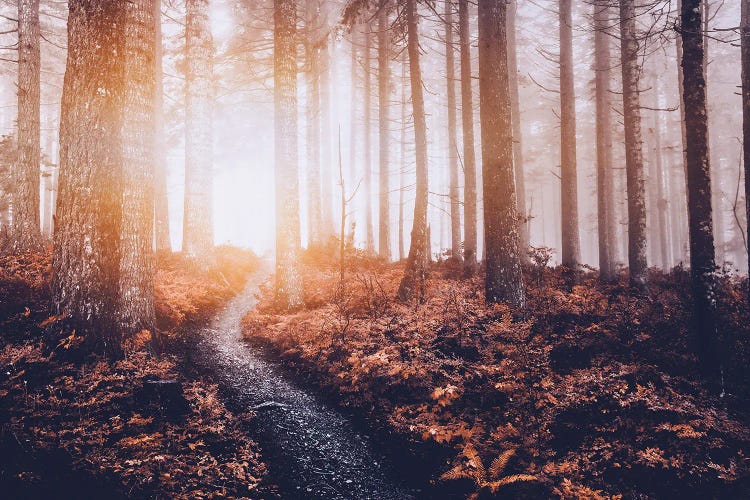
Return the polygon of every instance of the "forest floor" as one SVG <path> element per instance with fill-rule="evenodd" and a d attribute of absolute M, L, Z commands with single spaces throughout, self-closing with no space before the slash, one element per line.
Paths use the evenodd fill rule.
<path fill-rule="evenodd" d="M 405 500 L 419 496 L 419 484 L 406 484 L 401 480 L 402 472 L 389 453 L 387 436 L 379 434 L 323 398 L 312 388 L 298 384 L 295 376 L 285 371 L 282 363 L 265 359 L 263 350 L 244 341 L 242 333 L 242 318 L 257 302 L 258 285 L 264 282 L 272 266 L 264 267 L 249 278 L 244 291 L 231 300 L 213 320 L 186 342 L 185 368 L 212 379 L 219 385 L 220 394 L 227 407 L 237 412 L 254 411 L 258 416 L 252 420 L 252 437 L 261 446 L 263 458 L 268 465 L 268 480 L 277 485 L 280 496 L 285 499 L 349 500 L 354 499 Z"/>
<path fill-rule="evenodd" d="M 653 271 L 646 291 L 630 289 L 625 276 L 613 284 L 600 285 L 595 272 L 583 270 L 575 279 L 568 273 L 545 266 L 546 254 L 538 251 L 526 272 L 527 313 L 484 304 L 482 279 L 462 280 L 460 266 L 450 261 L 432 266 L 424 304 L 404 304 L 393 300 L 404 265 L 384 263 L 358 254 L 349 256 L 345 284 L 341 287 L 333 249 L 327 248 L 304 255 L 305 307 L 291 315 L 274 310 L 271 284 L 261 288 L 258 307 L 243 318 L 246 337 L 327 395 L 409 443 L 412 460 L 432 474 L 433 495 L 523 498 L 750 498 L 750 341 L 746 283 L 727 276 L 721 278 L 719 307 L 724 357 L 723 379 L 703 379 L 688 336 L 689 276 L 680 268 L 667 275 Z"/>
<path fill-rule="evenodd" d="M 178 369 L 180 340 L 184 333 L 203 323 L 243 287 L 248 275 L 258 267 L 260 261 L 249 253 L 223 246 L 217 250 L 217 265 L 209 271 L 201 271 L 178 255 L 159 255 L 155 281 L 158 336 L 143 332 L 126 341 L 126 358 L 113 364 L 83 348 L 85 339 L 66 328 L 64 318 L 49 317 L 50 256 L 46 254 L 3 257 L 0 263 L 0 462 L 0 490 L 5 498 L 121 498 L 129 497 L 202 498 L 211 496 L 276 497 L 275 488 L 265 482 L 266 468 L 259 455 L 259 447 L 248 435 L 254 414 L 234 414 L 223 405 L 216 386 L 196 377 L 184 378 Z M 166 380 L 178 380 L 178 384 L 159 384 Z"/>

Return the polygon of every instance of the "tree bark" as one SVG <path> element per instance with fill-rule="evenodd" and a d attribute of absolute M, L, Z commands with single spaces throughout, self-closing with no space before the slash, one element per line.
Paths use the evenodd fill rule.
<path fill-rule="evenodd" d="M 293 309 L 303 304 L 302 278 L 299 267 L 300 247 L 298 156 L 297 147 L 297 116 L 296 9 L 294 0 L 274 0 L 274 100 L 275 122 L 275 163 L 276 231 L 276 301 L 278 306 L 285 309 Z"/>
<path fill-rule="evenodd" d="M 389 63 L 390 57 L 388 14 L 386 7 L 382 5 L 378 14 L 378 74 L 379 96 L 379 227 L 378 250 L 379 256 L 389 261 L 391 257 L 390 246 L 390 207 L 389 203 L 390 191 L 389 179 L 390 173 L 390 77 Z"/>
<path fill-rule="evenodd" d="M 154 204 L 155 116 L 154 112 L 155 94 L 155 16 L 154 0 L 132 0 L 126 3 L 127 13 L 125 33 L 125 93 L 122 135 L 123 146 L 122 211 L 120 246 L 120 274 L 119 309 L 122 333 L 128 335 L 143 330 L 153 331 L 155 324 L 154 295 Z"/>
<path fill-rule="evenodd" d="M 526 202 L 526 193 L 524 173 L 523 149 L 519 90 L 516 33 L 516 15 L 518 4 L 517 0 L 511 0 L 508 6 L 507 21 L 509 80 L 511 99 L 515 180 L 519 215 L 520 220 L 519 233 L 520 256 L 523 263 L 529 261 L 529 223 Z"/>
<path fill-rule="evenodd" d="M 470 37 L 469 14 L 469 0 L 458 0 L 459 6 L 459 27 L 461 91 L 462 128 L 463 138 L 464 192 L 464 274 L 468 277 L 475 275 L 477 262 L 477 189 L 474 129 L 473 93 L 471 71 Z"/>
<path fill-rule="evenodd" d="M 167 185 L 167 154 L 164 109 L 163 68 L 163 40 L 161 22 L 161 12 L 162 0 L 154 0 L 155 46 L 155 83 L 154 106 L 155 140 L 155 151 L 154 155 L 155 167 L 155 226 L 156 250 L 171 252 L 171 244 L 169 210 L 168 190 Z"/>
<path fill-rule="evenodd" d="M 640 68 L 638 61 L 639 50 L 636 30 L 635 7 L 635 0 L 620 0 L 620 16 L 623 104 L 625 135 L 628 222 L 628 260 L 631 284 L 642 287 L 645 283 L 647 266 L 646 247 L 646 220 L 643 153 L 642 148 L 641 113 L 639 83 Z"/>
<path fill-rule="evenodd" d="M 416 298 L 421 302 L 424 300 L 425 284 L 429 255 L 426 249 L 428 242 L 427 216 L 428 198 L 428 181 L 427 134 L 420 60 L 420 51 L 418 35 L 418 17 L 416 0 L 406 0 L 407 46 L 409 60 L 410 82 L 416 158 L 416 192 L 410 246 L 405 272 L 400 284 L 397 295 L 400 300 L 404 301 Z"/>
<path fill-rule="evenodd" d="M 449 179 L 450 216 L 451 228 L 451 257 L 455 259 L 461 259 L 461 224 L 458 158 L 456 103 L 455 57 L 454 37 L 453 4 L 451 0 L 445 0 L 445 38 L 446 60 L 447 108 Z"/>
<path fill-rule="evenodd" d="M 576 139 L 576 120 L 572 34 L 572 23 L 571 0 L 559 0 L 560 57 L 561 130 L 561 214 L 561 255 L 562 265 L 575 269 L 580 260 L 580 246 L 578 217 Z"/>
<path fill-rule="evenodd" d="M 13 172 L 13 212 L 11 238 L 11 250 L 16 253 L 41 250 L 42 246 L 40 219 L 40 163 L 41 155 L 40 132 L 40 45 L 39 0 L 18 0 L 18 160 Z"/>
<path fill-rule="evenodd" d="M 748 241 L 750 241 L 750 0 L 742 0 L 741 9 L 741 25 L 740 29 L 741 39 L 742 92 L 743 126 L 743 157 L 744 163 L 745 185 L 746 217 L 746 228 L 748 231 Z M 748 268 L 750 271 L 750 252 L 748 255 Z"/>
<path fill-rule="evenodd" d="M 612 242 L 616 238 L 613 196 L 612 160 L 612 131 L 610 85 L 611 78 L 610 69 L 611 64 L 609 35 L 605 31 L 608 27 L 610 11 L 605 0 L 594 5 L 595 37 L 595 55 L 596 133 L 597 177 L 597 200 L 600 280 L 607 282 L 613 280 L 616 273 L 614 251 L 617 245 Z"/>
<path fill-rule="evenodd" d="M 685 117 L 685 107 L 683 99 L 684 93 L 684 81 L 682 64 L 683 54 L 682 40 L 681 36 L 676 36 L 676 43 L 677 67 L 677 74 L 680 103 L 681 153 L 682 151 L 682 167 L 684 180 L 685 202 L 681 211 L 683 223 L 681 225 L 680 240 L 687 248 L 682 256 L 685 260 L 689 260 L 689 235 L 685 232 L 688 225 L 684 222 L 688 219 L 687 194 L 688 190 L 687 169 L 687 155 L 686 151 L 687 135 Z M 682 6 L 682 0 L 677 0 L 677 12 L 681 14 Z"/>
<path fill-rule="evenodd" d="M 697 347 L 705 369 L 714 371 L 718 366 L 717 339 L 715 311 L 716 305 L 714 276 L 716 268 L 712 219 L 710 162 L 708 156 L 706 92 L 703 65 L 704 55 L 701 16 L 701 0 L 683 0 L 681 15 L 681 33 L 683 49 L 682 65 L 684 81 L 683 97 L 687 135 L 686 147 L 688 188 L 688 205 L 691 273 L 693 297 L 693 325 L 698 343 Z"/>
<path fill-rule="evenodd" d="M 488 302 L 505 302 L 520 308 L 526 305 L 519 251 L 518 218 L 514 178 L 511 103 L 509 84 L 506 29 L 506 5 L 504 0 L 479 0 L 479 58 L 480 114 L 482 147 L 486 268 L 485 297 Z"/>
<path fill-rule="evenodd" d="M 52 306 L 54 314 L 66 314 L 75 327 L 78 334 L 90 339 L 94 347 L 102 349 L 114 358 L 121 354 L 118 306 L 120 226 L 122 208 L 121 185 L 122 163 L 122 141 L 121 137 L 124 69 L 124 26 L 127 4 L 118 0 L 70 0 L 69 5 L 67 62 L 62 95 L 60 134 L 60 171 L 58 205 L 54 242 L 52 289 Z"/>
<path fill-rule="evenodd" d="M 213 189 L 213 160 L 212 115 L 214 103 L 213 88 L 213 43 L 208 12 L 208 0 L 186 0 L 186 114 L 185 123 L 186 145 L 184 218 L 183 225 L 183 254 L 207 266 L 211 261 L 211 255 L 213 248 L 212 193 Z"/>

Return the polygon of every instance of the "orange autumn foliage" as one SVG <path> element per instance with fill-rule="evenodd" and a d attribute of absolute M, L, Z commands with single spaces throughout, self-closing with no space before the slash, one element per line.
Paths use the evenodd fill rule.
<path fill-rule="evenodd" d="M 260 487 L 273 497 L 273 493 L 261 483 L 266 472 L 255 443 L 249 438 L 244 424 L 254 415 L 235 415 L 222 405 L 217 387 L 198 380 L 182 380 L 181 385 L 186 405 L 184 416 L 167 416 L 147 403 L 140 394 L 146 380 L 180 379 L 176 355 L 156 355 L 149 347 L 153 333 L 145 330 L 125 340 L 125 359 L 113 363 L 91 353 L 79 352 L 83 339 L 76 331 L 65 330 L 64 317 L 48 315 L 50 257 L 46 254 L 0 258 L 0 292 L 4 294 L 0 308 L 0 326 L 6 334 L 0 337 L 0 425 L 0 449 L 4 450 L 0 483 L 6 496 L 48 497 L 50 491 L 94 498 L 128 496 L 170 498 L 205 498 L 231 494 L 248 497 L 256 496 Z M 217 268 L 199 272 L 179 255 L 159 254 L 156 281 L 156 306 L 159 324 L 169 339 L 178 337 L 186 325 L 207 318 L 242 286 L 248 274 L 258 267 L 258 259 L 248 252 L 228 247 L 217 248 Z"/>
<path fill-rule="evenodd" d="M 565 272 L 534 265 L 526 269 L 528 308 L 523 312 L 483 302 L 481 277 L 461 282 L 454 263 L 436 265 L 429 276 L 425 304 L 399 303 L 394 298 L 404 267 L 363 258 L 347 265 L 345 283 L 340 283 L 335 261 L 308 255 L 304 272 L 306 305 L 290 315 L 274 310 L 270 285 L 261 291 L 259 308 L 243 320 L 248 340 L 266 346 L 286 364 L 346 405 L 366 411 L 374 420 L 429 450 L 420 457 L 434 468 L 434 479 L 451 470 L 463 471 L 467 445 L 487 460 L 511 449 L 516 450 L 504 474 L 536 478 L 497 484 L 495 494 L 515 497 L 616 498 L 623 496 L 663 497 L 674 492 L 739 495 L 750 492 L 750 468 L 744 457 L 750 443 L 750 423 L 743 409 L 750 398 L 748 311 L 744 283 L 728 276 L 721 279 L 720 307 L 728 352 L 726 397 L 719 401 L 700 378 L 687 329 L 690 303 L 686 272 L 677 268 L 670 276 L 652 271 L 647 295 L 630 289 L 625 276 L 611 285 L 600 285 L 595 273 L 584 273 L 572 287 Z M 480 482 L 438 486 L 491 496 L 494 492 Z M 446 468 L 444 459 L 452 456 L 452 467 Z"/>

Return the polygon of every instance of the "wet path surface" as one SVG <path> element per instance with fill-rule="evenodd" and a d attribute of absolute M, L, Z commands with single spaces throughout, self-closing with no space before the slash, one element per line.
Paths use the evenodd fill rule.
<path fill-rule="evenodd" d="M 278 484 L 283 498 L 355 499 L 408 499 L 417 496 L 400 483 L 385 457 L 377 451 L 372 439 L 347 417 L 315 395 L 293 383 L 276 364 L 263 359 L 260 350 L 244 342 L 241 337 L 241 318 L 257 303 L 254 297 L 258 284 L 268 275 L 266 270 L 252 276 L 243 292 L 233 299 L 200 334 L 198 342 L 191 348 L 189 359 L 198 373 L 211 374 L 230 400 L 229 405 L 240 410 L 256 409 L 258 415 L 254 423 L 257 428 L 256 438 L 262 447 L 263 458 L 269 465 L 270 480 Z"/>

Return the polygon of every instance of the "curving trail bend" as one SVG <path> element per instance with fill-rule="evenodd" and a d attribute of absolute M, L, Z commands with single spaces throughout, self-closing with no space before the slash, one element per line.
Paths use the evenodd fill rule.
<path fill-rule="evenodd" d="M 251 276 L 245 288 L 214 319 L 210 324 L 199 332 L 198 341 L 189 347 L 188 362 L 197 373 L 211 375 L 229 400 L 229 405 L 240 410 L 256 409 L 258 415 L 254 423 L 257 428 L 256 439 L 262 447 L 263 456 L 269 463 L 270 479 L 278 485 L 283 498 L 328 499 L 372 499 L 383 500 L 416 498 L 416 494 L 403 485 L 385 457 L 375 449 L 372 437 L 363 432 L 346 416 L 313 394 L 297 385 L 285 375 L 277 364 L 263 359 L 260 351 L 242 340 L 241 318 L 256 305 L 255 292 L 269 273 L 266 268 Z"/>

